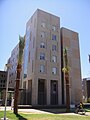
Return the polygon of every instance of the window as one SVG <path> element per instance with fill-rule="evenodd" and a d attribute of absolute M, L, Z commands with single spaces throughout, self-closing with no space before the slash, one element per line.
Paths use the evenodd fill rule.
<path fill-rule="evenodd" d="M 41 24 L 41 27 L 45 28 L 45 23 L 43 21 Z"/>
<path fill-rule="evenodd" d="M 57 69 L 58 68 L 54 67 L 52 69 L 52 74 L 56 74 L 57 73 Z"/>
<path fill-rule="evenodd" d="M 57 61 L 57 57 L 56 56 L 52 56 L 52 62 L 56 62 Z"/>
<path fill-rule="evenodd" d="M 45 72 L 45 65 L 40 65 L 40 72 L 43 72 L 41 73 Z"/>
<path fill-rule="evenodd" d="M 45 44 L 46 43 L 42 42 L 41 41 L 40 48 L 45 48 Z"/>
<path fill-rule="evenodd" d="M 44 38 L 45 36 L 45 32 L 41 32 L 41 37 Z"/>
<path fill-rule="evenodd" d="M 56 45 L 52 45 L 52 51 L 56 51 Z"/>
<path fill-rule="evenodd" d="M 36 19 L 35 17 L 34 24 L 34 28 L 36 24 Z"/>
<path fill-rule="evenodd" d="M 29 52 L 28 59 L 28 64 L 30 61 L 30 50 Z"/>
<path fill-rule="evenodd" d="M 56 41 L 56 35 L 52 34 L 52 40 Z"/>
<path fill-rule="evenodd" d="M 30 42 L 32 39 L 32 32 L 30 32 Z"/>
<path fill-rule="evenodd" d="M 54 32 L 56 29 L 56 28 L 53 24 L 52 29 Z"/>
<path fill-rule="evenodd" d="M 40 53 L 40 60 L 45 60 L 45 53 Z"/>

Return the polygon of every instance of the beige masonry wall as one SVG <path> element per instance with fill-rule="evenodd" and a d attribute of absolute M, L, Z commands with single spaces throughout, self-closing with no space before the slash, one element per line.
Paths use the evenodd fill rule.
<path fill-rule="evenodd" d="M 61 28 L 62 43 L 63 49 L 66 48 L 67 48 L 68 62 L 68 64 L 70 68 L 69 74 L 70 84 L 70 100 L 71 104 L 77 103 L 81 101 L 82 101 L 82 87 L 81 72 L 80 57 L 79 40 L 78 33 L 65 28 Z M 64 82 L 65 84 L 65 79 Z M 65 85 L 64 86 L 65 88 Z M 65 89 L 64 90 L 65 92 Z"/>
<path fill-rule="evenodd" d="M 38 9 L 37 10 L 36 12 L 35 12 L 27 23 L 26 26 L 26 43 L 29 39 L 28 54 L 28 62 L 26 63 L 25 58 L 24 59 L 24 64 L 26 64 L 27 64 L 27 76 L 23 81 L 26 81 L 26 84 L 28 80 L 31 80 L 32 82 L 32 105 L 38 105 L 38 83 L 39 79 L 45 80 L 46 100 L 46 105 L 50 105 L 51 103 L 51 80 L 56 80 L 58 83 L 58 105 L 61 105 L 61 85 L 61 61 L 60 57 L 61 55 L 60 30 L 60 18 L 56 16 Z M 40 65 L 44 65 L 45 66 L 45 70 L 42 74 L 42 72 L 40 72 Z M 45 54 L 45 58 L 44 60 L 40 60 L 40 54 L 43 53 Z M 56 74 L 52 74 L 52 69 L 54 66 L 57 70 Z M 53 55 L 56 56 L 56 62 L 52 62 L 52 57 Z M 43 42 L 45 46 L 45 48 L 40 48 L 40 46 L 41 42 Z M 56 47 L 56 51 L 52 51 L 52 45 L 55 45 Z M 52 40 L 52 34 L 56 35 L 56 40 Z M 30 35 L 28 39 L 27 34 L 28 30 L 29 31 Z M 22 72 L 24 75 L 24 68 L 23 66 L 23 72 Z M 44 34 L 43 38 L 42 35 L 42 31 Z M 26 87 L 28 91 L 30 89 Z M 52 30 L 52 26 L 54 27 Z M 25 52 L 24 50 L 24 54 L 26 54 Z M 53 30 L 54 29 L 56 30 Z"/>

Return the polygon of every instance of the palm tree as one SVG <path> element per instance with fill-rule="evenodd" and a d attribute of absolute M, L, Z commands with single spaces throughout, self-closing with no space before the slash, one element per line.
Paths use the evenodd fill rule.
<path fill-rule="evenodd" d="M 14 113 L 17 114 L 18 114 L 18 101 L 19 91 L 20 79 L 20 75 L 22 67 L 22 58 L 23 52 L 25 41 L 25 37 L 23 37 L 19 36 L 19 54 L 18 59 L 17 72 L 16 81 L 16 85 L 14 95 Z"/>
<path fill-rule="evenodd" d="M 65 67 L 61 70 L 64 72 L 66 84 L 66 112 L 69 112 L 70 110 L 70 98 L 69 85 L 69 69 L 68 62 L 67 53 L 67 49 L 65 47 L 64 52 L 64 59 Z"/>

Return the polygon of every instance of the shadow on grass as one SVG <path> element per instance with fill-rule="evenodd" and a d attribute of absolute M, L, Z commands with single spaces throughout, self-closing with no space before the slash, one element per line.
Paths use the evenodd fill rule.
<path fill-rule="evenodd" d="M 55 114 L 66 113 L 66 109 L 60 109 L 56 108 L 58 109 L 36 109 L 44 112 L 47 112 Z"/>
<path fill-rule="evenodd" d="M 15 114 L 18 119 L 19 120 L 28 120 L 19 114 Z"/>
<path fill-rule="evenodd" d="M 55 114 L 67 113 L 74 113 L 75 111 L 75 109 L 71 109 L 69 110 L 71 111 L 67 112 L 65 108 L 50 108 L 52 109 L 48 108 L 49 109 L 36 109 L 44 112 L 47 112 Z"/>

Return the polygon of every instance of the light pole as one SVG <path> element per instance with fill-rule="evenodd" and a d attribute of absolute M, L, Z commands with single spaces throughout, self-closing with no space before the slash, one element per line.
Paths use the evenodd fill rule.
<path fill-rule="evenodd" d="M 8 120 L 8 118 L 6 118 L 6 112 L 7 100 L 8 87 L 9 79 L 9 69 L 11 66 L 11 64 L 7 64 L 5 65 L 7 68 L 7 78 L 6 87 L 5 100 L 5 105 L 4 114 L 4 118 L 1 118 L 1 120 Z"/>
<path fill-rule="evenodd" d="M 69 84 L 69 69 L 68 62 L 67 53 L 67 49 L 65 47 L 64 52 L 64 59 L 65 67 L 61 70 L 63 70 L 65 76 L 66 86 L 66 112 L 69 112 L 70 110 L 70 97 Z"/>

